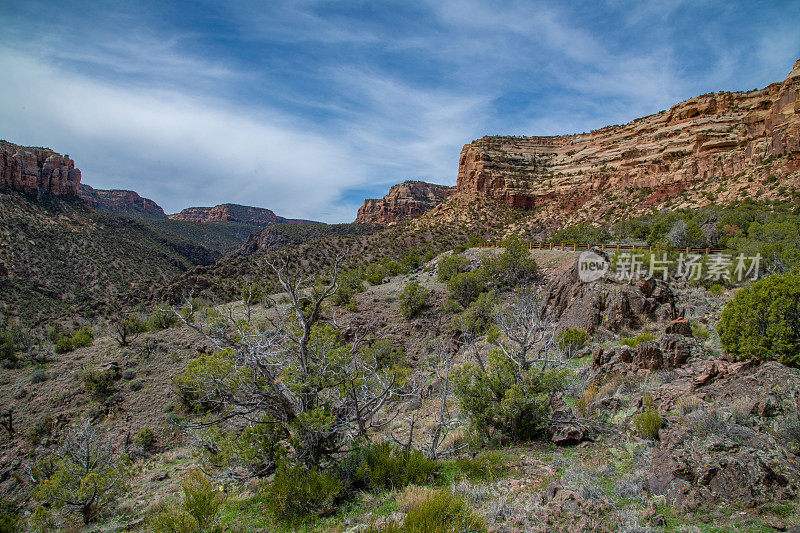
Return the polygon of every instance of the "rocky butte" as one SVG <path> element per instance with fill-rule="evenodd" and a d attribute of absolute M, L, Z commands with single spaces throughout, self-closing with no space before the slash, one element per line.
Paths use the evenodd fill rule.
<path fill-rule="evenodd" d="M 532 219 L 560 223 L 594 220 L 603 217 L 610 220 L 647 211 L 655 207 L 694 207 L 752 197 L 764 200 L 786 198 L 800 185 L 800 64 L 799 60 L 786 79 L 760 90 L 705 94 L 674 105 L 670 109 L 620 125 L 610 126 L 584 134 L 542 137 L 485 137 L 463 146 L 460 157 L 457 186 L 459 197 L 481 195 L 498 200 L 510 206 L 534 211 Z"/>
<path fill-rule="evenodd" d="M 196 222 L 219 222 L 228 221 L 260 226 L 265 226 L 278 223 L 279 219 L 274 212 L 268 209 L 246 206 L 235 204 L 222 204 L 214 207 L 193 207 L 185 209 L 178 213 L 169 215 L 169 219 Z"/>
<path fill-rule="evenodd" d="M 81 178 L 81 171 L 75 165 L 68 155 L 61 155 L 47 148 L 35 147 L 24 147 L 0 140 L 0 188 L 5 188 L 39 196 L 48 193 L 60 196 L 77 196 Z"/>
<path fill-rule="evenodd" d="M 149 218 L 164 219 L 168 217 L 157 203 L 147 198 L 142 197 L 134 191 L 126 190 L 103 190 L 95 189 L 88 185 L 81 184 L 78 191 L 78 195 L 91 206 L 96 209 L 112 213 Z"/>
<path fill-rule="evenodd" d="M 363 223 L 390 224 L 416 217 L 437 206 L 451 196 L 455 191 L 454 187 L 432 184 L 420 181 L 406 181 L 392 187 L 387 195 L 380 199 L 367 199 L 359 210 L 355 222 Z"/>

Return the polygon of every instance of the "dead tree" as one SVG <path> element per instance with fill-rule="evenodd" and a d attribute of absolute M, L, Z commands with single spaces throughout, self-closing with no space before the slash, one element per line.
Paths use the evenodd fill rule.
<path fill-rule="evenodd" d="M 530 287 L 519 291 L 508 306 L 497 312 L 496 323 L 500 334 L 490 341 L 511 361 L 516 365 L 520 374 L 534 369 L 542 372 L 563 366 L 567 363 L 558 342 L 558 325 L 547 317 L 538 292 Z"/>
<path fill-rule="evenodd" d="M 418 411 L 405 418 L 408 425 L 408 436 L 404 443 L 392 432 L 390 436 L 393 441 L 409 452 L 413 447 L 423 452 L 428 458 L 433 460 L 452 455 L 465 448 L 466 444 L 444 448 L 447 438 L 452 431 L 460 426 L 460 422 L 453 416 L 448 402 L 454 398 L 453 394 L 451 377 L 457 351 L 447 342 L 440 340 L 432 358 L 430 362 L 430 375 L 437 380 L 440 386 L 438 393 L 435 418 L 433 426 L 426 439 L 414 439 L 418 424 L 422 419 Z M 418 392 L 422 388 L 417 386 L 413 389 Z"/>
<path fill-rule="evenodd" d="M 271 298 L 264 298 L 269 310 L 265 319 L 259 322 L 249 319 L 247 309 L 237 311 L 233 306 L 218 305 L 199 313 L 194 301 L 187 301 L 182 310 L 174 310 L 186 324 L 202 334 L 220 349 L 213 357 L 216 363 L 193 375 L 189 384 L 191 394 L 204 404 L 214 408 L 215 416 L 203 425 L 250 427 L 260 424 L 271 424 L 283 438 L 293 440 L 292 452 L 298 461 L 310 466 L 335 456 L 354 438 L 367 436 L 370 429 L 387 424 L 376 416 L 386 404 L 403 393 L 396 375 L 381 368 L 377 361 L 363 355 L 358 336 L 349 344 L 342 344 L 334 317 L 324 317 L 325 302 L 337 291 L 340 266 L 345 254 L 340 254 L 335 260 L 330 275 L 324 279 L 294 273 L 287 259 L 265 262 L 273 272 L 289 303 L 279 304 Z M 268 469 L 260 472 L 266 476 Z"/>

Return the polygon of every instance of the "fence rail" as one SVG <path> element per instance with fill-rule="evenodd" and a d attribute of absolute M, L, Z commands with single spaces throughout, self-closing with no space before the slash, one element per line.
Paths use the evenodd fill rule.
<path fill-rule="evenodd" d="M 634 251 L 638 250 L 643 252 L 664 251 L 672 251 L 710 255 L 711 254 L 723 253 L 726 250 L 713 248 L 696 248 L 690 247 L 682 248 L 627 245 L 589 244 L 546 243 L 530 242 L 529 249 L 573 251 L 587 250 L 593 248 L 610 251 Z M 500 242 L 487 242 L 480 245 L 481 248 L 498 248 L 503 246 Z"/>

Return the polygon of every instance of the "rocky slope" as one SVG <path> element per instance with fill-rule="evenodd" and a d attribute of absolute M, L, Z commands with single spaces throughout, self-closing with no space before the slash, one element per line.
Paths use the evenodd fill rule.
<path fill-rule="evenodd" d="M 169 232 L 152 229 L 146 224 L 150 219 L 136 220 L 92 209 L 75 197 L 54 196 L 37 201 L 16 191 L 0 192 L 0 317 L 11 317 L 30 327 L 50 325 L 53 319 L 87 317 L 102 314 L 109 304 L 134 305 L 145 300 L 153 287 L 163 284 L 195 266 L 213 264 L 222 254 L 204 247 L 199 239 L 191 240 Z"/>
<path fill-rule="evenodd" d="M 0 188 L 14 190 L 28 194 L 35 194 L 39 196 L 47 192 L 60 196 L 72 196 L 77 195 L 81 177 L 81 173 L 69 156 L 59 154 L 47 148 L 21 146 L 0 140 Z"/>
<path fill-rule="evenodd" d="M 432 184 L 420 181 L 406 181 L 392 187 L 387 195 L 380 199 L 367 199 L 358 211 L 356 222 L 365 223 L 390 224 L 417 217 L 440 204 L 452 195 L 455 191 L 454 187 Z"/>
<path fill-rule="evenodd" d="M 144 218 L 155 218 L 164 219 L 168 217 L 157 203 L 147 198 L 142 197 L 134 191 L 126 190 L 105 190 L 95 189 L 88 185 L 80 184 L 77 195 L 96 209 L 111 213 L 127 215 Z"/>
<path fill-rule="evenodd" d="M 694 207 L 749 197 L 764 199 L 787 198 L 800 184 L 800 64 L 799 60 L 785 81 L 772 84 L 763 89 L 744 92 L 721 92 L 699 96 L 675 105 L 669 109 L 622 125 L 610 126 L 584 134 L 544 137 L 485 137 L 464 146 L 460 156 L 457 187 L 459 193 L 474 196 L 485 195 L 499 200 L 510 206 L 534 211 L 533 220 L 560 223 L 635 215 L 657 207 Z"/>

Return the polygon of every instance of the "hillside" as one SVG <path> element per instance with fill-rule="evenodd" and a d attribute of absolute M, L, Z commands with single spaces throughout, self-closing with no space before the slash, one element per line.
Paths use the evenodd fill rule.
<path fill-rule="evenodd" d="M 47 326 L 53 318 L 91 317 L 102 314 L 109 303 L 130 304 L 143 300 L 154 285 L 166 283 L 174 277 L 196 265 L 210 265 L 221 255 L 184 238 L 153 230 L 140 221 L 91 209 L 78 198 L 49 196 L 39 201 L 15 191 L 7 191 L 0 194 L 0 315 L 20 318 L 27 325 Z"/>

